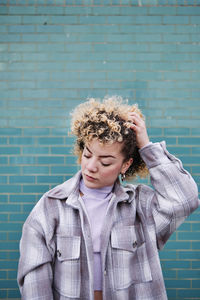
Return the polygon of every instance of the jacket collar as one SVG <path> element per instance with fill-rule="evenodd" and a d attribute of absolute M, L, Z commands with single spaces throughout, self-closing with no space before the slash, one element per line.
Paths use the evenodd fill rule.
<path fill-rule="evenodd" d="M 66 181 L 64 183 L 57 186 L 48 192 L 47 191 L 47 196 L 50 198 L 54 199 L 65 200 L 67 204 L 77 208 L 79 207 L 78 203 L 79 189 L 79 184 L 82 174 L 81 176 L 81 171 L 78 171 L 73 177 Z M 128 185 L 124 186 L 120 184 L 119 180 L 115 183 L 114 188 L 114 192 L 113 192 L 117 200 L 117 202 L 126 201 L 131 203 L 133 199 L 135 194 L 135 189 L 133 185 Z"/>
<path fill-rule="evenodd" d="M 125 201 L 130 203 L 134 199 L 135 193 L 135 189 L 134 185 L 129 184 L 125 186 L 121 185 L 119 179 L 115 184 L 114 189 L 114 193 L 116 197 L 117 201 L 118 202 Z"/>

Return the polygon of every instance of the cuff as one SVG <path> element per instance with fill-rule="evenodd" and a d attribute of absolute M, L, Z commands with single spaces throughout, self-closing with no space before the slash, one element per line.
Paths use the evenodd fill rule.
<path fill-rule="evenodd" d="M 148 168 L 151 168 L 158 165 L 162 163 L 169 163 L 170 161 L 169 159 L 171 155 L 167 155 L 168 151 L 166 149 L 166 144 L 164 140 L 163 142 L 159 143 L 150 143 L 145 146 L 139 150 L 139 152 L 143 160 Z"/>

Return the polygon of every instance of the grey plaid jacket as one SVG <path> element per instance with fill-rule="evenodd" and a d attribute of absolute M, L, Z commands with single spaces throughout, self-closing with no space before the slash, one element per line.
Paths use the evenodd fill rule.
<path fill-rule="evenodd" d="M 180 161 L 167 151 L 164 142 L 148 145 L 139 151 L 150 172 L 153 189 L 145 185 L 134 186 L 130 184 L 124 187 L 116 182 L 112 199 L 110 200 L 101 236 L 103 281 L 103 300 L 166 300 L 167 298 L 158 253 L 175 229 L 183 222 L 185 218 L 197 208 L 199 204 L 197 187 L 189 173 L 184 170 Z M 18 281 L 23 300 L 65 300 L 70 299 L 93 300 L 94 296 L 93 289 L 93 250 L 89 223 L 85 207 L 79 195 L 79 183 L 81 174 L 79 171 L 74 177 L 46 193 L 38 202 L 24 224 L 22 238 L 20 244 L 20 256 L 18 272 Z"/>

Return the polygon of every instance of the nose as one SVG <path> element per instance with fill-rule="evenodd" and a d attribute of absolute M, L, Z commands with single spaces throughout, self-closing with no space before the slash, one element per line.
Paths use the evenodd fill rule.
<path fill-rule="evenodd" d="M 92 173 L 97 172 L 97 168 L 98 170 L 97 166 L 97 162 L 95 158 L 91 158 L 88 162 L 87 164 L 87 168 L 89 172 L 94 172 Z"/>

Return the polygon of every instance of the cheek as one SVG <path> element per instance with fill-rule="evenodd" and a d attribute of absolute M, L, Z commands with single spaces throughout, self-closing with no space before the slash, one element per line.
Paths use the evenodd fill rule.
<path fill-rule="evenodd" d="M 117 177 L 119 174 L 121 169 L 120 166 L 116 166 L 114 167 L 108 169 L 110 170 L 105 170 L 101 173 L 103 174 L 108 177 L 108 176 L 111 177 Z"/>
<path fill-rule="evenodd" d="M 81 164 L 81 168 L 82 170 L 85 166 L 85 161 L 83 156 L 82 155 L 80 163 Z"/>

